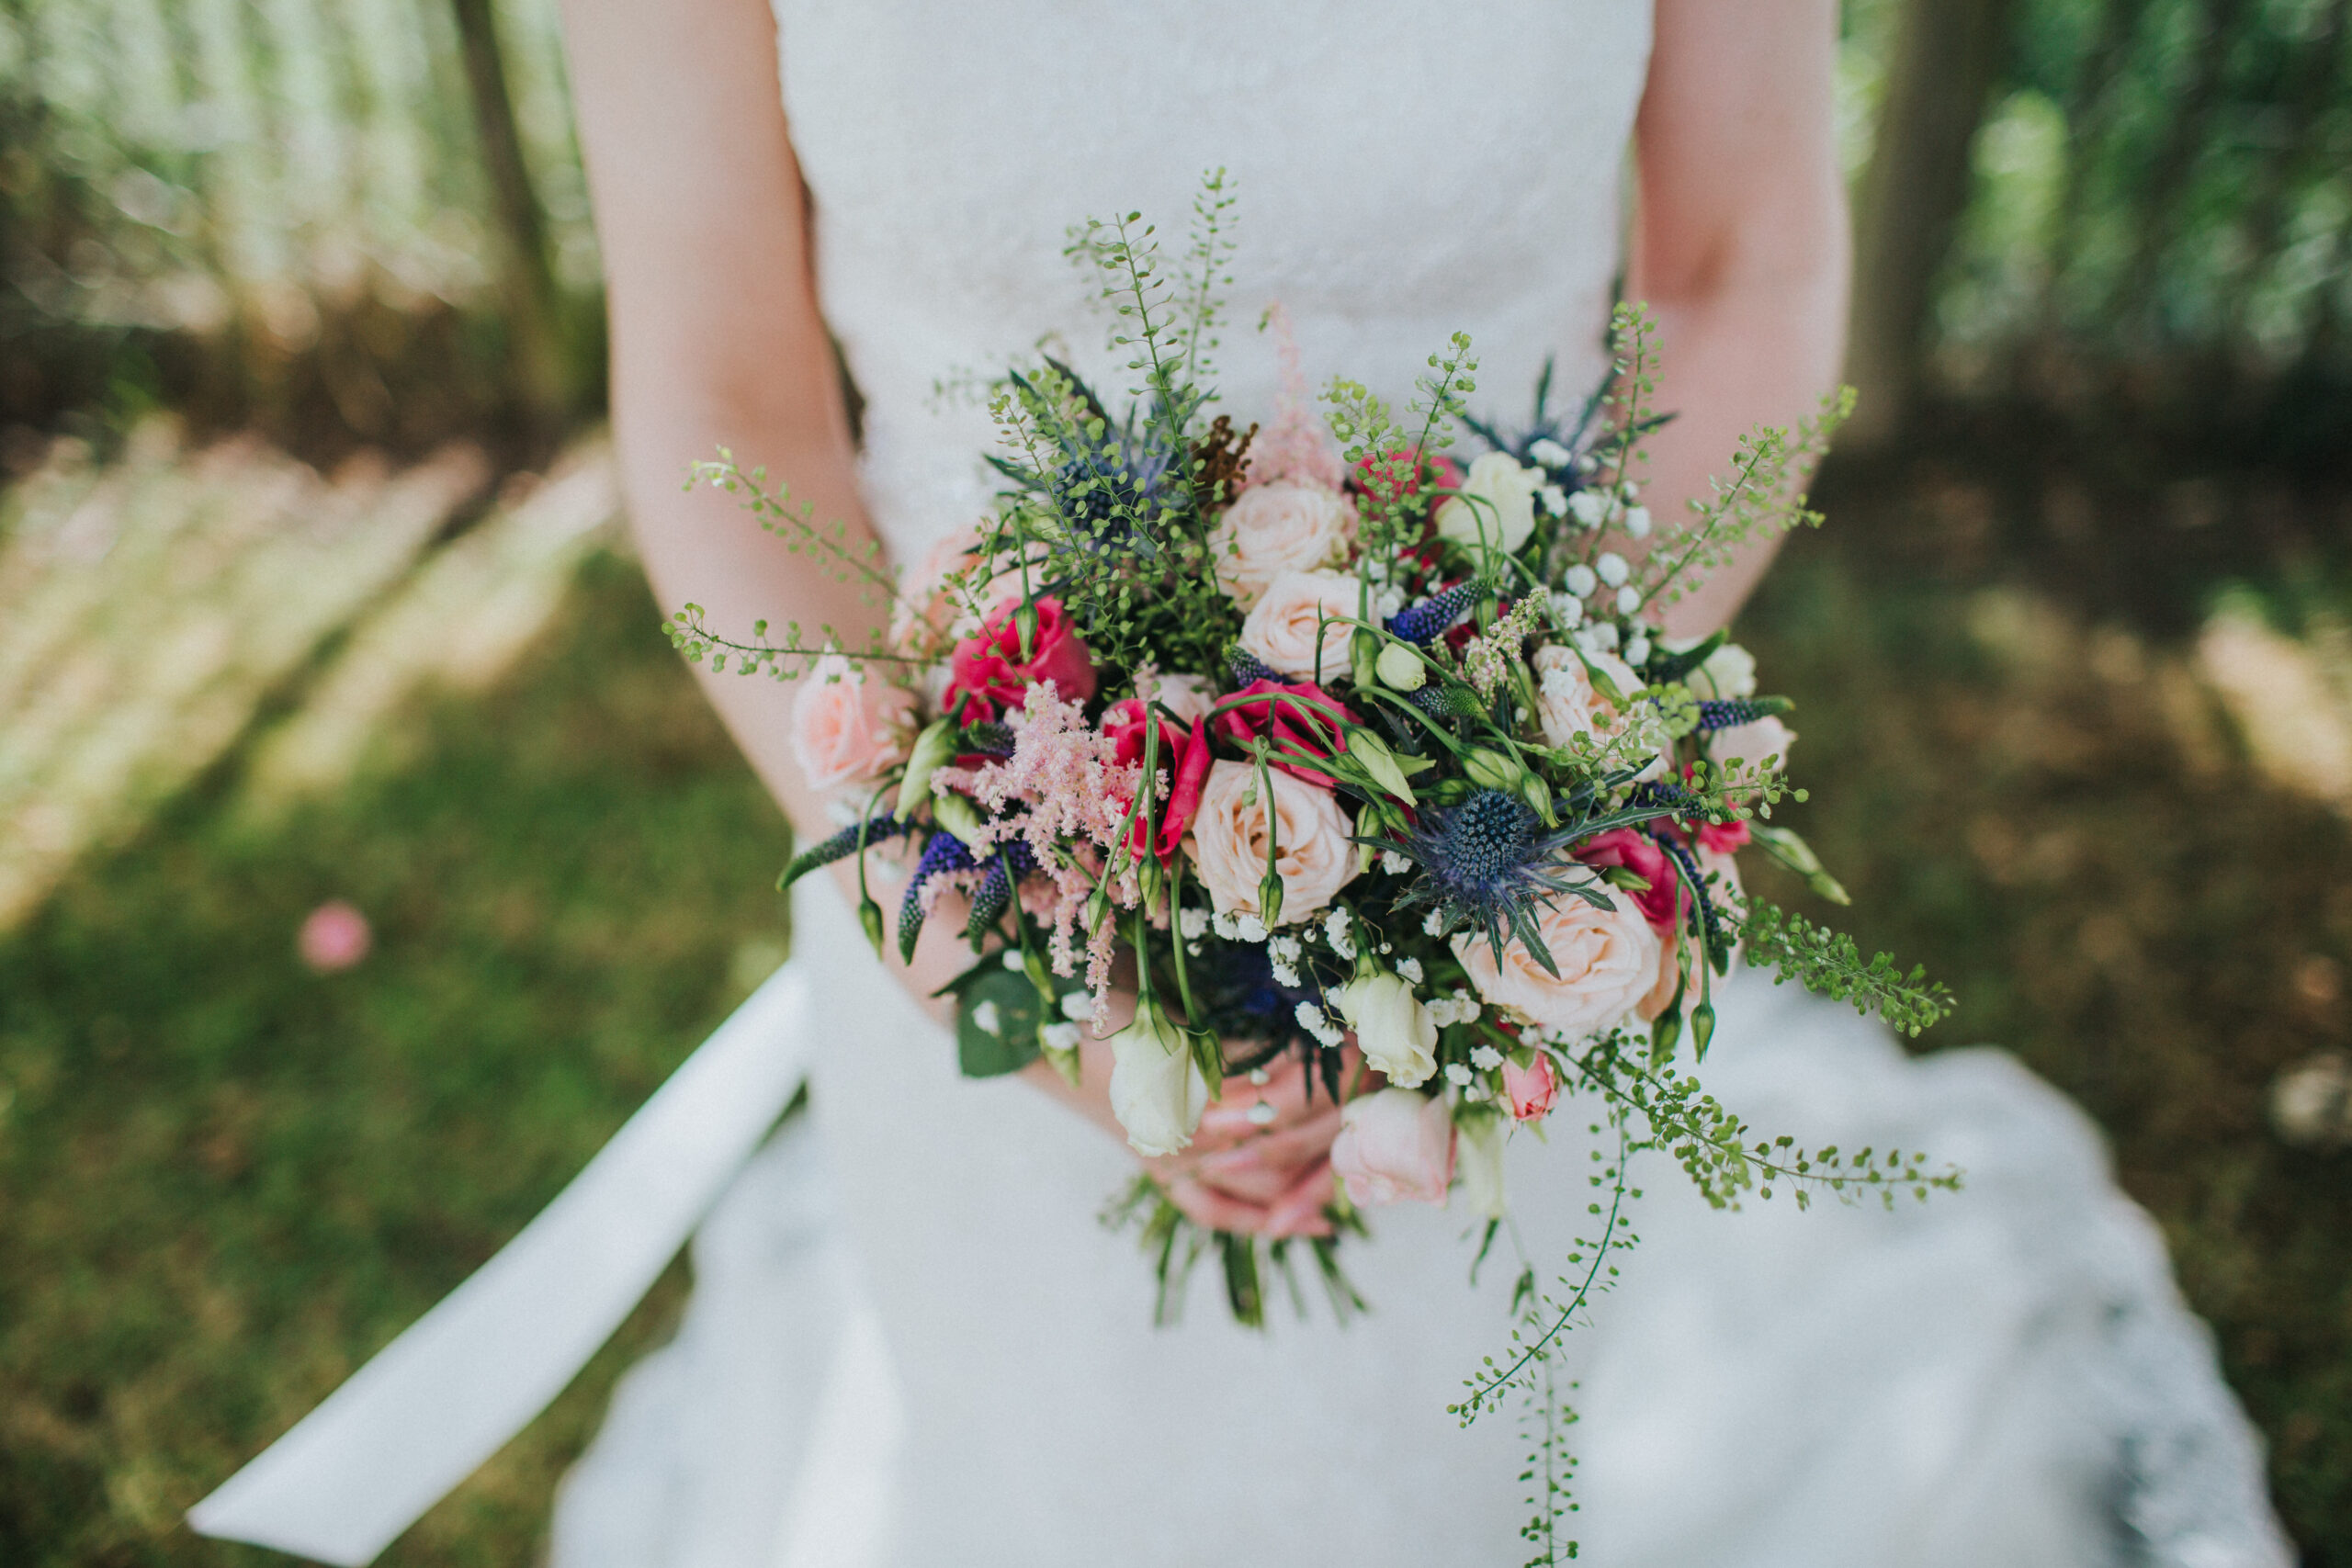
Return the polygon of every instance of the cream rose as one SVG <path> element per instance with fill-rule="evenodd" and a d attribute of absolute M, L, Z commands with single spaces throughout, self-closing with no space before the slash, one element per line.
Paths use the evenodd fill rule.
<path fill-rule="evenodd" d="M 823 791 L 871 781 L 905 758 L 914 727 L 916 700 L 913 694 L 856 671 L 837 653 L 822 657 L 799 688 L 793 708 L 791 739 L 795 755 L 811 789 Z"/>
<path fill-rule="evenodd" d="M 1499 964 L 1487 937 L 1471 931 L 1455 936 L 1452 947 L 1483 999 L 1515 1012 L 1540 1026 L 1576 1037 L 1611 1027 L 1627 1017 L 1654 987 L 1660 966 L 1660 938 L 1631 897 L 1617 897 L 1609 909 L 1597 908 L 1580 897 L 1564 894 L 1536 914 L 1535 924 L 1558 975 L 1545 971 L 1516 936 L 1505 943 Z"/>
<path fill-rule="evenodd" d="M 1227 592 L 1244 608 L 1258 603 L 1276 576 L 1286 571 L 1308 571 L 1329 565 L 1353 538 L 1357 522 L 1355 507 L 1343 494 L 1315 485 L 1279 480 L 1248 489 L 1223 514 L 1210 536 L 1216 570 Z"/>
<path fill-rule="evenodd" d="M 1391 1088 L 1350 1100 L 1342 1110 L 1341 1128 L 1329 1154 L 1333 1171 L 1344 1181 L 1351 1200 L 1360 1206 L 1376 1206 L 1408 1201 L 1444 1204 L 1453 1168 L 1453 1130 L 1446 1101 L 1407 1089 Z"/>
<path fill-rule="evenodd" d="M 1295 571 L 1278 573 L 1246 618 L 1238 638 L 1245 650 L 1271 668 L 1286 675 L 1318 682 L 1339 678 L 1350 671 L 1350 644 L 1359 604 L 1359 586 L 1354 578 L 1329 570 Z M 1318 619 L 1323 632 L 1317 640 Z"/>
<path fill-rule="evenodd" d="M 1111 1037 L 1114 1064 L 1108 1092 L 1113 1111 L 1135 1150 L 1148 1158 L 1174 1154 L 1190 1145 L 1208 1100 L 1208 1084 L 1181 1032 L 1148 998 L 1144 999 L 1133 1022 Z"/>
<path fill-rule="evenodd" d="M 1614 733 L 1621 721 L 1617 711 L 1594 685 L 1589 671 L 1597 669 L 1624 695 L 1641 688 L 1642 682 L 1631 668 L 1611 653 L 1596 652 L 1581 655 L 1575 649 L 1555 644 L 1538 648 L 1531 663 L 1537 675 L 1536 717 L 1547 745 L 1566 747 L 1576 736 L 1589 735 L 1604 738 Z"/>
<path fill-rule="evenodd" d="M 1508 554 L 1521 547 L 1533 529 L 1535 497 L 1549 481 L 1540 469 L 1523 468 L 1507 453 L 1489 453 L 1474 459 L 1458 494 L 1441 502 L 1434 515 L 1440 536 L 1468 546 L 1481 543 Z"/>
<path fill-rule="evenodd" d="M 1412 1089 L 1426 1082 L 1436 1070 L 1437 1026 L 1407 981 L 1394 975 L 1375 974 L 1349 982 L 1327 994 L 1353 1029 L 1366 1062 L 1396 1087 Z"/>
<path fill-rule="evenodd" d="M 1796 736 L 1779 717 L 1769 715 L 1750 722 L 1716 730 L 1708 737 L 1708 756 L 1719 764 L 1762 767 L 1770 758 L 1774 771 L 1784 768 Z"/>
<path fill-rule="evenodd" d="M 1254 765 L 1222 760 L 1212 763 L 1193 827 L 1193 856 L 1217 912 L 1260 914 L 1258 893 L 1266 870 L 1269 814 Z M 1272 768 L 1268 772 L 1277 846 L 1274 864 L 1283 885 L 1281 923 L 1293 924 L 1322 910 L 1357 871 L 1358 857 L 1349 824 L 1330 792 Z"/>

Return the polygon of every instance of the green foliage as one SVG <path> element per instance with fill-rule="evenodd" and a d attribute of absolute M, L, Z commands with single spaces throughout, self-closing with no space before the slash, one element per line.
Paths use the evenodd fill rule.
<path fill-rule="evenodd" d="M 1040 1026 L 1046 1022 L 1037 988 L 1023 972 L 1010 970 L 991 958 L 977 963 L 946 987 L 957 999 L 956 1032 L 961 1072 L 970 1077 L 998 1077 L 1016 1071 L 1041 1056 Z"/>
<path fill-rule="evenodd" d="M 1875 1011 L 1892 1027 L 1913 1037 L 1951 1013 L 1956 1004 L 1946 986 L 1926 980 L 1924 965 L 1903 973 L 1889 953 L 1882 952 L 1864 963 L 1854 939 L 1765 902 L 1750 902 L 1739 927 L 1752 963 L 1776 969 L 1780 982 L 1793 979 L 1819 994 L 1850 1003 L 1864 1016 Z"/>

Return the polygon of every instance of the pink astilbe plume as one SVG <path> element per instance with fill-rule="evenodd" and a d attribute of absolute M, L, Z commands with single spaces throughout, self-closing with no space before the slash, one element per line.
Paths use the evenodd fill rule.
<path fill-rule="evenodd" d="M 970 847 L 983 860 L 994 845 L 1016 836 L 1029 846 L 1043 874 L 1054 883 L 1049 954 L 1055 971 L 1068 977 L 1077 970 L 1079 924 L 1095 885 L 1100 854 L 1073 855 L 1073 849 L 1108 850 L 1114 842 L 1142 774 L 1140 765 L 1118 761 L 1114 740 L 1088 724 L 1080 702 L 1062 702 L 1050 680 L 1029 689 L 1023 707 L 1009 716 L 1014 736 L 1012 756 L 971 770 L 945 770 L 943 775 L 999 816 L 987 822 Z M 1088 985 L 1100 999 L 1107 994 L 1115 940 L 1114 921 L 1105 920 L 1085 942 Z M 1140 885 L 1131 870 L 1109 880 L 1113 903 L 1131 909 L 1141 902 Z"/>
<path fill-rule="evenodd" d="M 1276 302 L 1267 312 L 1268 328 L 1276 341 L 1281 386 L 1275 420 L 1251 445 L 1247 482 L 1251 486 L 1284 479 L 1336 491 L 1341 488 L 1345 474 L 1339 453 L 1314 411 L 1313 400 L 1285 307 Z"/>

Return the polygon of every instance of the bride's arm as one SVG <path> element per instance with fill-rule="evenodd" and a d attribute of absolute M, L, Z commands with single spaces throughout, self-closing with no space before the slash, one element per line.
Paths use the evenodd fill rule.
<path fill-rule="evenodd" d="M 1704 494 L 1707 476 L 1724 471 L 1739 437 L 1758 423 L 1791 426 L 1835 386 L 1842 353 L 1851 249 L 1833 122 L 1837 0 L 1657 0 L 1655 48 L 1636 127 L 1638 200 L 1626 297 L 1649 303 L 1658 320 L 1664 367 L 1657 405 L 1678 417 L 1651 439 L 1650 503 L 1661 521 L 1679 516 L 1688 499 Z M 1695 635 L 1726 624 L 1770 562 L 1770 546 L 1750 550 L 1667 615 L 1670 630 Z"/>
<path fill-rule="evenodd" d="M 746 467 L 763 464 L 822 520 L 844 519 L 860 545 L 871 536 L 856 485 L 846 412 L 814 294 L 802 188 L 779 97 L 775 22 L 763 0 L 563 0 L 564 28 L 576 114 L 608 292 L 613 430 L 635 536 L 663 612 L 691 601 L 707 607 L 714 627 L 743 637 L 756 620 L 833 625 L 856 647 L 885 612 L 862 603 L 858 591 L 809 570 L 718 491 L 681 491 L 687 465 L 728 443 Z M 786 741 L 793 686 L 697 669 L 706 692 L 751 763 L 804 837 L 830 832 L 820 800 L 807 788 Z"/>
<path fill-rule="evenodd" d="M 822 520 L 845 519 L 857 547 L 872 538 L 858 491 L 840 383 L 814 292 L 804 196 L 780 101 L 774 18 L 761 0 L 564 0 L 564 28 L 578 128 L 591 187 L 609 299 L 613 425 L 634 533 L 658 600 L 667 612 L 690 600 L 707 608 L 714 628 L 742 635 L 758 620 L 834 626 L 856 648 L 886 612 L 790 554 L 718 491 L 681 490 L 686 465 L 726 441 L 747 467 L 763 464 Z M 787 742 L 793 686 L 698 669 L 704 689 L 742 750 L 805 840 L 831 832 L 820 798 L 807 787 Z M 929 994 L 971 961 L 946 919 L 933 919 L 904 982 L 941 1017 Z M 1118 1136 L 1107 1099 L 1108 1052 L 1089 1043 L 1083 1089 L 1073 1091 L 1042 1064 L 1028 1070 L 1033 1081 Z M 1193 1158 L 1156 1163 L 1171 1179 L 1217 1158 L 1213 1148 L 1259 1132 L 1245 1123 L 1203 1138 Z M 1293 1141 L 1329 1143 L 1330 1116 L 1294 1117 L 1304 1122 Z"/>

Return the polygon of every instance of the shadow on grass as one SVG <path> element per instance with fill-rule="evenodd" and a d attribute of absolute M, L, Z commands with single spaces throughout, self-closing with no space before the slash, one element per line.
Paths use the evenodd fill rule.
<path fill-rule="evenodd" d="M 785 916 L 770 880 L 787 850 L 784 826 L 677 664 L 633 567 L 601 557 L 585 572 L 560 629 L 489 697 L 426 705 L 349 788 L 266 829 L 240 826 L 232 766 L 130 846 L 84 868 L 26 930 L 0 942 L 0 1562 L 26 1567 L 285 1562 L 191 1536 L 178 1515 L 488 1257 L 560 1187 L 737 998 L 729 962 L 745 942 L 779 942 Z M 393 1549 L 386 1562 L 515 1566 L 537 1556 L 551 1482 L 593 1429 L 613 1375 L 673 1320 L 684 1273 L 678 1269 L 557 1407 Z M 352 899 L 374 922 L 374 953 L 350 973 L 316 976 L 297 962 L 293 936 L 305 912 L 330 896 Z"/>

